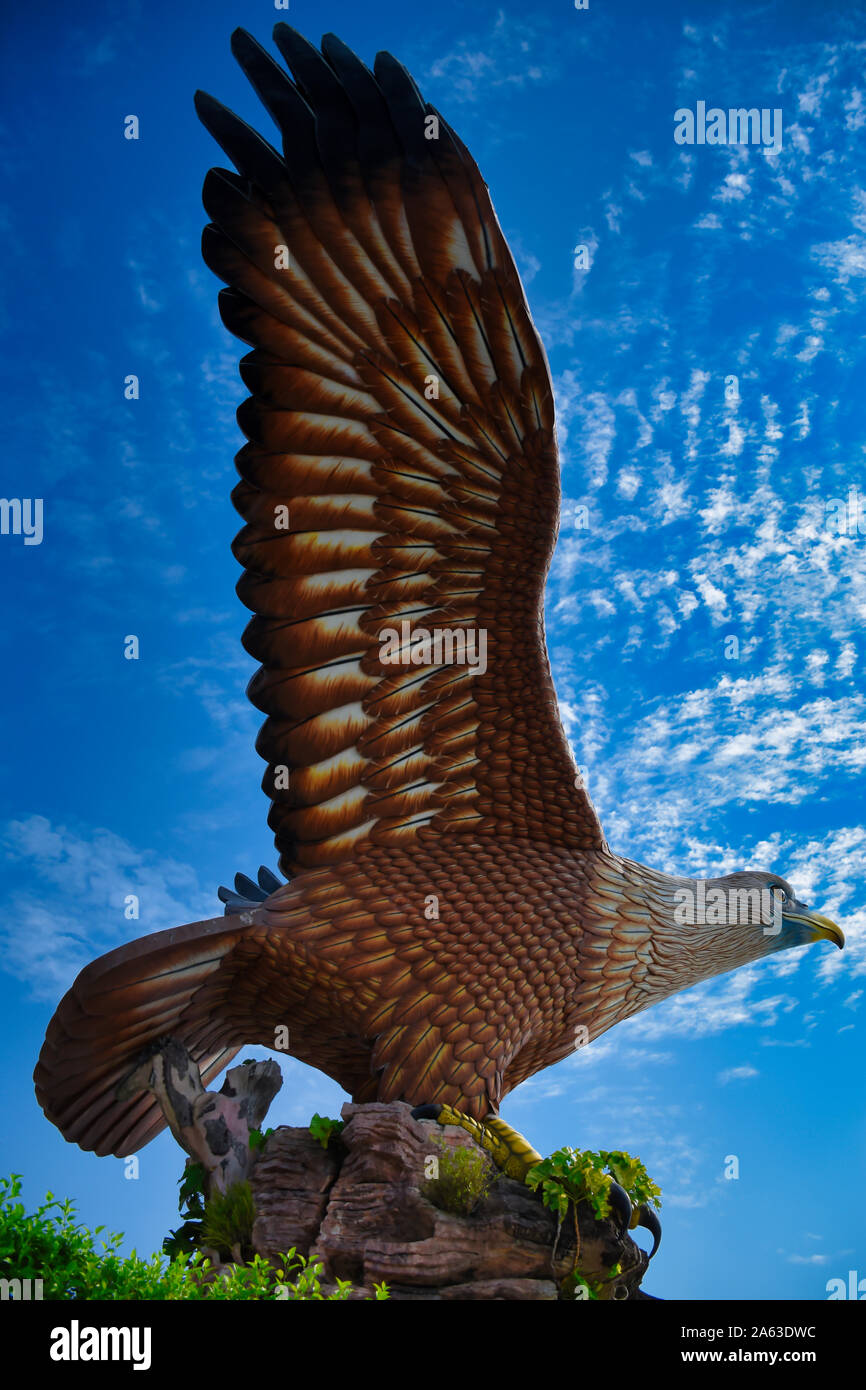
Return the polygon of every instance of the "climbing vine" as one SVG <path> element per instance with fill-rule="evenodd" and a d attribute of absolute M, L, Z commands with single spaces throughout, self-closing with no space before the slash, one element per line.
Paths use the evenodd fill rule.
<path fill-rule="evenodd" d="M 626 1192 L 634 1208 L 645 1203 L 661 1206 L 661 1190 L 650 1178 L 642 1162 L 621 1151 L 581 1151 L 565 1146 L 533 1166 L 524 1180 L 534 1192 L 540 1187 L 543 1203 L 561 1218 L 565 1217 L 572 1201 L 576 1207 L 581 1201 L 588 1201 L 598 1221 L 610 1216 L 610 1193 L 612 1180 L 617 1182 Z"/>

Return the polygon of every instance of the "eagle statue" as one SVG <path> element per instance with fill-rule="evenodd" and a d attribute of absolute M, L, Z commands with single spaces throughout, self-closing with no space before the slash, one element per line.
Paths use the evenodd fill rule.
<path fill-rule="evenodd" d="M 154 1097 L 122 1086 L 141 1055 L 167 1037 L 185 1046 L 207 1085 L 244 1044 L 278 1047 L 336 1080 L 357 1102 L 406 1100 L 424 1115 L 462 1117 L 480 1133 L 507 1133 L 497 1109 L 510 1090 L 634 1014 L 700 982 L 786 948 L 824 939 L 843 945 L 841 929 L 803 904 L 779 874 L 754 871 L 708 880 L 671 876 L 611 851 L 562 729 L 543 633 L 543 594 L 559 523 L 559 469 L 550 371 L 513 261 L 477 166 L 463 143 L 391 54 L 379 53 L 372 72 L 332 34 L 317 48 L 281 23 L 273 36 L 292 76 L 240 29 L 231 48 L 280 132 L 279 149 L 207 94 L 196 94 L 197 113 L 236 168 L 210 170 L 204 184 L 203 259 L 225 284 L 218 299 L 225 326 L 252 348 L 239 367 L 250 394 L 237 413 L 244 437 L 233 501 L 244 522 L 233 549 L 244 570 L 237 593 L 253 614 L 242 643 L 259 665 L 247 693 L 266 718 L 257 741 L 282 875 L 238 876 L 224 915 L 144 936 L 98 958 L 81 972 L 51 1019 L 34 1076 L 39 1104 L 67 1139 L 101 1155 L 127 1155 L 149 1142 L 166 1123 Z"/>

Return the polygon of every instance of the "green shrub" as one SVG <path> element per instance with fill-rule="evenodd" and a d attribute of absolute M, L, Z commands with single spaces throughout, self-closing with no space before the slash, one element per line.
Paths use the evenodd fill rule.
<path fill-rule="evenodd" d="M 450 1145 L 441 1136 L 437 1141 L 438 1177 L 427 1182 L 423 1191 L 433 1205 L 454 1215 L 469 1216 L 487 1196 L 493 1183 L 502 1177 L 484 1152 L 476 1146 Z"/>
<path fill-rule="evenodd" d="M 179 1211 L 185 1219 L 182 1225 L 169 1233 L 162 1243 L 162 1252 L 171 1258 L 183 1255 L 190 1255 L 199 1248 L 202 1222 L 205 1210 L 204 1201 L 204 1188 L 206 1173 L 204 1165 L 188 1159 L 179 1181 L 180 1189 L 178 1204 Z"/>
<path fill-rule="evenodd" d="M 315 1112 L 309 1126 L 310 1133 L 321 1143 L 323 1148 L 327 1149 L 329 1143 L 341 1133 L 344 1127 L 344 1121 L 321 1116 Z"/>
<path fill-rule="evenodd" d="M 203 1244 L 218 1251 L 222 1259 L 231 1258 L 240 1263 L 252 1255 L 252 1235 L 255 1212 L 252 1189 L 248 1181 L 239 1181 L 231 1185 L 225 1193 L 214 1193 L 206 1202 L 201 1227 L 200 1239 Z"/>
<path fill-rule="evenodd" d="M 0 1179 L 0 1279 L 42 1279 L 44 1299 L 233 1300 L 259 1299 L 345 1301 L 352 1292 L 351 1282 L 338 1280 L 335 1292 L 321 1292 L 322 1265 L 309 1262 L 292 1248 L 282 1257 L 283 1265 L 275 1266 L 257 1254 L 248 1264 L 236 1264 L 214 1277 L 209 1261 L 198 1250 L 172 1259 L 156 1254 L 144 1260 L 134 1252 L 127 1259 L 117 1254 L 123 1234 L 110 1234 L 97 1252 L 93 1238 L 105 1229 L 100 1226 L 91 1233 L 83 1224 L 76 1224 L 74 1204 L 46 1194 L 46 1201 L 29 1216 L 19 1198 L 21 1187 L 20 1174 Z M 385 1283 L 374 1286 L 374 1302 L 389 1298 Z"/>

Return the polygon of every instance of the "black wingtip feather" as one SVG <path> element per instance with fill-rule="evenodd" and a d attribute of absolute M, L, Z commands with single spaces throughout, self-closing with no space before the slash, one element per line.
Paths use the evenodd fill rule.
<path fill-rule="evenodd" d="M 260 866 L 258 873 L 258 882 L 261 888 L 269 895 L 283 886 L 283 885 L 277 876 L 265 866 Z"/>
<path fill-rule="evenodd" d="M 318 50 L 299 32 L 284 22 L 280 22 L 274 26 L 273 37 L 283 57 L 291 70 L 298 89 L 309 99 L 308 80 L 315 85 L 317 65 L 324 62 Z"/>
<path fill-rule="evenodd" d="M 275 34 L 280 51 L 293 72 L 296 84 L 314 104 L 337 100 L 346 101 L 340 82 L 320 51 L 305 38 L 287 25 L 283 25 L 279 40 Z"/>
<path fill-rule="evenodd" d="M 358 123 L 358 153 L 362 163 L 371 165 L 400 157 L 402 151 L 384 95 L 372 72 L 344 42 L 334 35 L 326 34 L 322 41 L 323 55 L 336 74 L 355 113 Z"/>
<path fill-rule="evenodd" d="M 374 73 L 377 80 L 383 88 L 392 91 L 404 103 L 409 107 L 414 107 L 426 115 L 427 105 L 414 79 L 406 67 L 387 50 L 377 52 L 374 64 Z"/>
<path fill-rule="evenodd" d="M 407 155 L 424 163 L 430 157 L 429 142 L 425 138 L 425 121 L 428 114 L 428 106 L 411 76 L 403 65 L 387 51 L 377 53 L 374 65 L 375 78 L 385 98 L 392 121 Z"/>
<path fill-rule="evenodd" d="M 265 866 L 260 866 L 257 876 L 257 882 L 241 872 L 236 874 L 234 890 L 221 886 L 217 889 L 219 899 L 224 905 L 224 915 L 228 916 L 237 915 L 255 908 L 280 887 L 284 886 L 274 873 Z"/>
<path fill-rule="evenodd" d="M 246 31 L 240 28 L 233 32 L 231 44 L 232 53 L 273 119 L 284 136 L 299 122 L 312 121 L 312 115 L 301 94 L 289 76 L 262 46 Z"/>
<path fill-rule="evenodd" d="M 285 164 L 278 152 L 250 126 L 213 97 L 201 90 L 195 93 L 195 108 L 199 118 L 242 175 L 255 181 L 267 193 L 279 186 L 285 175 Z"/>

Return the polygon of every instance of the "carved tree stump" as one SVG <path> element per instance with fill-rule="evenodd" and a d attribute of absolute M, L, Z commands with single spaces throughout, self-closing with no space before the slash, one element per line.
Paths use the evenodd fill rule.
<path fill-rule="evenodd" d="M 183 1045 L 171 1037 L 159 1040 L 136 1064 L 117 1089 L 118 1099 L 125 1099 L 145 1089 L 157 1098 L 174 1138 L 192 1160 L 202 1164 L 206 1171 L 205 1194 L 224 1193 L 233 1183 L 248 1179 L 256 1156 L 249 1143 L 250 1130 L 259 1128 L 275 1095 L 283 1085 L 279 1066 L 274 1060 L 244 1064 L 230 1069 L 219 1092 L 205 1091 L 198 1068 Z"/>

